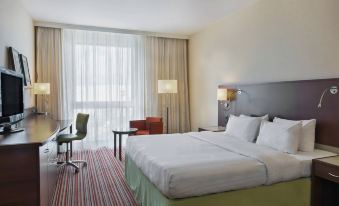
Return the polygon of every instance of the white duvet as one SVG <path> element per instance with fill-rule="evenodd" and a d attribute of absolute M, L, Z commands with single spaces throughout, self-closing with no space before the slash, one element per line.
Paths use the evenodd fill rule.
<path fill-rule="evenodd" d="M 126 154 L 142 171 L 148 178 L 163 194 L 169 198 L 181 198 L 246 188 L 296 179 L 302 176 L 303 168 L 300 161 L 290 155 L 262 146 L 244 141 L 222 133 L 208 132 L 191 132 L 193 133 L 162 135 L 136 136 L 128 138 L 126 148 Z"/>

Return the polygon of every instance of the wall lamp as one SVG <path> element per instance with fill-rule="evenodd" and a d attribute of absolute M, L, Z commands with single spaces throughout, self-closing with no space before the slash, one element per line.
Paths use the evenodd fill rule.
<path fill-rule="evenodd" d="M 223 103 L 226 111 L 230 110 L 231 106 L 231 100 L 233 100 L 235 96 L 235 94 L 242 94 L 243 90 L 239 89 L 232 89 L 222 88 L 218 88 L 217 93 L 217 99 L 222 105 Z"/>
<path fill-rule="evenodd" d="M 329 90 L 330 94 L 335 95 L 338 93 L 338 87 L 336 86 L 332 86 L 328 88 L 327 88 L 323 91 L 318 104 L 318 108 L 321 108 L 322 106 L 322 102 L 325 94 L 326 94 Z"/>

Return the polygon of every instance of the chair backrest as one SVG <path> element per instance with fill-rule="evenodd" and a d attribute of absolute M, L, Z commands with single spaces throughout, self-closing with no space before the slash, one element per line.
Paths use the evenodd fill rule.
<path fill-rule="evenodd" d="M 146 117 L 146 127 L 149 128 L 149 124 L 152 122 L 162 122 L 162 118 L 160 117 Z"/>
<path fill-rule="evenodd" d="M 76 119 L 76 127 L 77 133 L 86 134 L 87 134 L 87 126 L 89 118 L 89 114 L 78 113 Z"/>

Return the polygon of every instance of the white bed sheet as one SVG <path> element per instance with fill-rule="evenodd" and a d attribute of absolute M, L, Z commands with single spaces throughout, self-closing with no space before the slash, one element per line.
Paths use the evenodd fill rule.
<path fill-rule="evenodd" d="M 294 156 L 271 149 L 267 147 L 250 143 L 228 136 L 223 133 L 206 132 L 196 133 L 142 136 L 130 137 L 127 141 L 126 154 L 142 171 L 157 188 L 165 195 L 170 198 L 181 198 L 240 189 L 296 179 L 306 175 L 305 171 L 310 160 L 314 157 L 319 157 L 327 154 L 320 152 L 314 154 L 299 154 Z"/>
<path fill-rule="evenodd" d="M 314 159 L 332 156 L 336 155 L 337 154 L 328 151 L 317 149 L 313 150 L 315 151 L 310 152 L 306 152 L 298 151 L 297 154 L 289 154 L 301 162 L 300 163 L 300 164 L 302 172 L 302 177 L 308 177 L 311 175 L 311 171 L 312 161 Z"/>

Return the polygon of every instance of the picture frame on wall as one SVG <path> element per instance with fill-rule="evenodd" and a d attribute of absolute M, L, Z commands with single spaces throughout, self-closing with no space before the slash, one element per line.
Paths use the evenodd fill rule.
<path fill-rule="evenodd" d="M 9 68 L 17 72 L 21 73 L 22 69 L 21 71 L 21 66 L 20 55 L 18 51 L 12 47 L 9 47 L 10 61 L 10 62 L 11 67 Z"/>
<path fill-rule="evenodd" d="M 24 78 L 24 86 L 31 86 L 31 81 L 29 69 L 27 57 L 22 54 L 18 55 L 20 56 L 21 72 L 23 74 Z"/>

